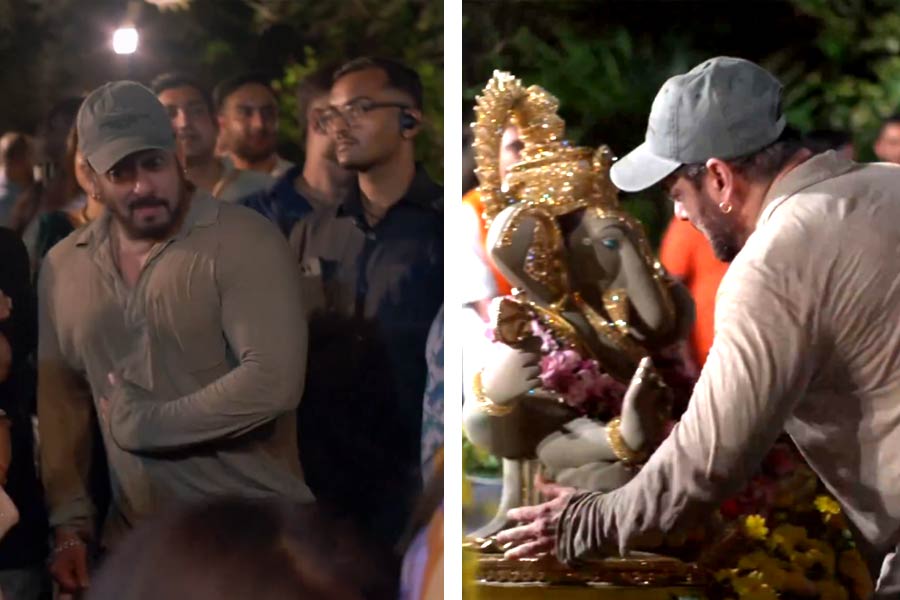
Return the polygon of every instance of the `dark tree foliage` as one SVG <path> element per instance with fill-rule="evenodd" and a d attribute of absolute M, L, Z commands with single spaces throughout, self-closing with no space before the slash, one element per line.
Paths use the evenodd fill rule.
<path fill-rule="evenodd" d="M 280 91 L 282 111 L 281 151 L 290 158 L 302 159 L 294 109 L 294 89 L 298 78 L 322 64 L 340 63 L 366 53 L 400 59 L 420 71 L 426 92 L 426 128 L 419 147 L 432 175 L 442 179 L 443 93 L 443 8 L 440 2 L 425 0 L 347 0 L 320 2 L 285 0 L 178 0 L 172 3 L 155 0 L 0 0 L 0 90 L 0 131 L 16 129 L 34 132 L 42 116 L 56 101 L 68 95 L 85 93 L 107 80 L 129 78 L 146 83 L 162 71 L 187 71 L 209 86 L 242 70 L 260 70 L 270 75 Z M 139 50 L 131 57 L 116 56 L 111 49 L 111 32 L 126 22 L 133 23 L 141 33 Z"/>
<path fill-rule="evenodd" d="M 786 86 L 785 108 L 791 123 L 803 131 L 826 128 L 847 130 L 854 136 L 861 159 L 872 157 L 869 148 L 880 119 L 900 107 L 900 15 L 897 0 L 763 0 L 752 2 L 721 0 L 565 0 L 560 2 L 500 0 L 463 0 L 463 112 L 470 120 L 473 99 L 496 68 L 510 70 L 527 84 L 539 84 L 559 98 L 568 129 L 568 137 L 580 145 L 607 144 L 620 156 L 642 142 L 651 102 L 664 80 L 714 55 L 738 56 L 759 62 L 774 72 Z M 644 222 L 655 243 L 670 217 L 670 205 L 653 192 L 626 196 L 626 206 Z"/>

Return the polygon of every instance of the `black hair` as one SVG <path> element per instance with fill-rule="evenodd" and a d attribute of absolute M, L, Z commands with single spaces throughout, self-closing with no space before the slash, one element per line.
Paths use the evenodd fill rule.
<path fill-rule="evenodd" d="M 186 74 L 177 72 L 168 72 L 159 75 L 151 81 L 150 89 L 158 96 L 163 92 L 170 89 L 182 87 L 191 87 L 200 93 L 211 115 L 214 113 L 212 98 L 207 88 L 199 83 L 197 80 Z"/>
<path fill-rule="evenodd" d="M 423 105 L 423 89 L 420 77 L 416 71 L 400 62 L 390 59 L 375 57 L 359 57 L 346 63 L 335 72 L 333 78 L 335 82 L 345 75 L 352 73 L 370 69 L 379 69 L 386 74 L 390 87 L 408 94 L 413 100 L 413 107 L 422 111 Z"/>
<path fill-rule="evenodd" d="M 27 157 L 30 150 L 31 145 L 26 135 L 19 132 L 10 132 L 0 136 L 0 165 L 6 165 L 12 162 L 20 161 Z"/>
<path fill-rule="evenodd" d="M 804 137 L 804 145 L 816 154 L 832 150 L 836 150 L 853 142 L 852 136 L 848 132 L 829 129 L 819 129 L 811 132 Z"/>
<path fill-rule="evenodd" d="M 64 120 L 70 123 L 74 122 L 76 116 L 84 100 L 84 96 L 70 96 L 62 99 L 54 104 L 48 112 L 44 123 L 50 123 L 60 119 Z M 66 130 L 68 130 L 68 126 L 65 126 Z"/>
<path fill-rule="evenodd" d="M 257 84 L 266 88 L 277 101 L 277 95 L 271 84 L 272 78 L 261 72 L 248 72 L 224 80 L 217 84 L 213 92 L 213 103 L 217 112 L 222 110 L 223 105 L 229 96 L 239 88 L 248 84 Z"/>
<path fill-rule="evenodd" d="M 312 101 L 320 97 L 329 93 L 333 79 L 333 74 L 335 70 L 333 65 L 321 67 L 303 78 L 298 84 L 296 92 L 297 104 L 297 116 L 300 132 L 305 132 L 307 127 L 307 112 Z"/>
<path fill-rule="evenodd" d="M 790 127 L 786 127 L 776 140 L 760 149 L 740 157 L 724 160 L 736 171 L 752 181 L 761 181 L 775 176 L 794 156 L 798 151 L 805 147 L 798 131 Z M 685 164 L 678 168 L 673 174 L 666 178 L 666 182 L 674 182 L 678 176 L 685 176 L 696 189 L 700 189 L 701 179 L 706 169 L 705 162 Z"/>

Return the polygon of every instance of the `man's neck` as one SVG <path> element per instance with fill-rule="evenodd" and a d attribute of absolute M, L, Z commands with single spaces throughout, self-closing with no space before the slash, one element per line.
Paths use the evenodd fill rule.
<path fill-rule="evenodd" d="M 117 261 L 121 270 L 123 259 L 138 259 L 142 264 L 153 249 L 156 244 L 156 240 L 146 239 L 135 239 L 128 237 L 123 227 L 116 222 L 115 218 L 111 217 L 109 223 L 109 239 L 113 252 L 113 256 L 119 257 Z"/>
<path fill-rule="evenodd" d="M 747 225 L 744 243 L 754 231 L 763 212 L 771 199 L 768 197 L 771 190 L 790 172 L 813 156 L 811 151 L 804 148 L 795 153 L 785 166 L 768 182 L 756 184 L 752 184 L 748 193 L 750 201 L 746 203 L 743 212 L 743 220 Z"/>
<path fill-rule="evenodd" d="M 397 160 L 376 166 L 365 172 L 360 172 L 358 180 L 361 193 L 363 197 L 367 214 L 373 214 L 379 218 L 384 216 L 390 209 L 395 204 L 403 197 L 410 187 L 415 176 L 415 163 L 411 160 Z"/>
<path fill-rule="evenodd" d="M 269 156 L 259 161 L 251 162 L 245 159 L 243 159 L 234 154 L 231 155 L 232 163 L 237 169 L 244 170 L 249 170 L 262 172 L 266 174 L 270 174 L 277 164 L 278 158 L 277 154 L 274 153 Z"/>
<path fill-rule="evenodd" d="M 295 181 L 295 188 L 302 194 L 307 196 L 316 204 L 320 206 L 332 206 L 336 204 L 345 196 L 346 192 L 353 183 L 356 177 L 355 173 L 345 170 L 338 165 L 328 160 L 307 158 L 304 164 L 302 173 Z"/>
<path fill-rule="evenodd" d="M 185 170 L 187 179 L 193 183 L 197 187 L 206 191 L 211 191 L 221 178 L 225 170 L 221 160 L 212 155 L 196 162 L 188 160 Z"/>

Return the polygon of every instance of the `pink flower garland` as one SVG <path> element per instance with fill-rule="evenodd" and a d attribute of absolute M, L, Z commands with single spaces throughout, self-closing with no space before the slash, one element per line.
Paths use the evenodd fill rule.
<path fill-rule="evenodd" d="M 591 359 L 586 359 L 574 350 L 564 347 L 535 318 L 531 325 L 533 333 L 542 341 L 541 349 L 544 354 L 540 362 L 541 372 L 539 376 L 544 388 L 560 394 L 566 404 L 586 414 L 596 414 L 602 412 L 620 413 L 622 400 L 627 387 L 601 370 L 598 361 Z"/>

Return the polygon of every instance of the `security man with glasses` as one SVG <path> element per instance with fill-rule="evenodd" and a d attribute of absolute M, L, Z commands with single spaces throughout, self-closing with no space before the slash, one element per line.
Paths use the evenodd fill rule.
<path fill-rule="evenodd" d="M 307 479 L 322 507 L 354 523 L 376 543 L 392 548 L 402 533 L 421 486 L 419 466 L 421 417 L 426 374 L 425 347 L 429 328 L 443 300 L 443 191 L 414 159 L 414 140 L 422 125 L 422 87 L 418 75 L 408 67 L 390 60 L 360 57 L 337 70 L 330 94 L 330 106 L 319 114 L 319 126 L 334 139 L 338 164 L 357 173 L 357 184 L 337 207 L 314 213 L 294 226 L 290 239 L 307 283 L 310 331 L 309 375 L 299 417 L 300 451 Z"/>

